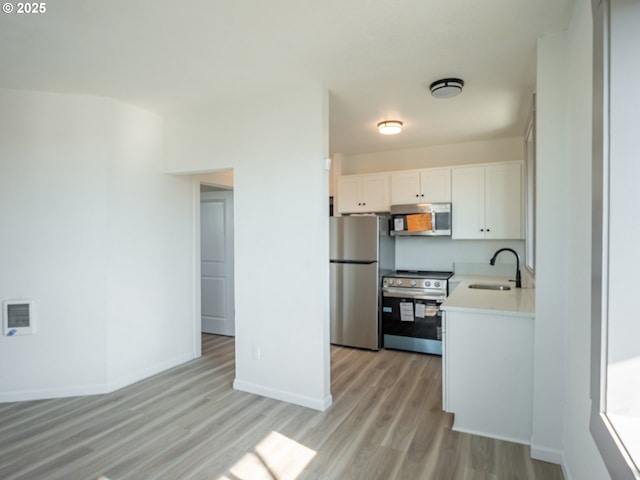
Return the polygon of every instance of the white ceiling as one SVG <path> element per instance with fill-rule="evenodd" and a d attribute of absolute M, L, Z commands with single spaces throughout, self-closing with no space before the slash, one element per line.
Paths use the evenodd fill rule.
<path fill-rule="evenodd" d="M 566 30 L 575 0 L 185 0 L 58 0 L 46 2 L 46 14 L 0 14 L 0 88 L 95 94 L 116 98 L 160 113 L 174 106 L 202 101 L 227 101 L 240 96 L 268 94 L 320 82 L 330 90 L 330 152 L 359 153 L 522 135 L 535 82 L 535 59 L 536 37 Z M 462 78 L 466 83 L 463 95 L 447 100 L 431 98 L 426 89 L 433 80 L 451 76 Z M 402 133 L 393 137 L 379 136 L 374 125 L 384 119 L 401 119 L 406 125 Z"/>

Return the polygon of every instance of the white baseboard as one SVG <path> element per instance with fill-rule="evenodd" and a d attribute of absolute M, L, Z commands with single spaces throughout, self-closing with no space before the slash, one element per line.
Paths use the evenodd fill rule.
<path fill-rule="evenodd" d="M 502 435 L 498 435 L 481 431 L 470 429 L 457 427 L 455 423 L 451 430 L 459 432 L 471 434 L 508 442 L 516 443 L 525 445 L 529 445 L 529 442 L 527 440 L 514 437 L 511 437 Z"/>
<path fill-rule="evenodd" d="M 6 392 L 0 393 L 0 403 L 16 402 L 47 399 L 104 394 L 110 393 L 186 362 L 194 358 L 194 354 L 186 354 L 168 361 L 157 364 L 134 373 L 103 384 L 93 384 L 77 386 L 67 386 L 55 388 L 26 390 Z"/>
<path fill-rule="evenodd" d="M 563 451 L 541 447 L 531 445 L 531 458 L 538 460 L 556 464 L 560 464 L 562 470 L 564 479 L 567 480 L 572 480 L 572 478 L 567 467 L 566 462 L 565 456 Z"/>
<path fill-rule="evenodd" d="M 188 354 L 185 354 L 170 360 L 162 362 L 134 373 L 119 377 L 114 380 L 108 382 L 106 386 L 109 393 L 120 389 L 157 374 L 186 362 L 196 358 L 192 352 Z"/>
<path fill-rule="evenodd" d="M 534 445 L 532 443 L 531 448 L 531 458 L 551 463 L 558 464 L 563 466 L 563 471 L 565 470 L 564 465 L 564 455 L 562 451 Z"/>
<path fill-rule="evenodd" d="M 572 480 L 572 478 L 570 474 L 566 464 L 566 460 L 564 459 L 564 455 L 562 455 L 563 459 L 562 463 L 560 464 L 562 469 L 563 475 L 565 480 Z"/>
<path fill-rule="evenodd" d="M 106 384 L 92 384 L 94 385 L 71 386 L 56 388 L 15 391 L 0 393 L 0 403 L 16 402 L 59 398 L 81 396 L 95 395 L 109 393 Z"/>
<path fill-rule="evenodd" d="M 310 397 L 286 391 L 276 389 L 241 380 L 236 378 L 233 383 L 233 388 L 242 391 L 294 404 L 320 411 L 326 410 L 332 403 L 332 396 L 330 395 L 324 398 L 318 398 Z"/>

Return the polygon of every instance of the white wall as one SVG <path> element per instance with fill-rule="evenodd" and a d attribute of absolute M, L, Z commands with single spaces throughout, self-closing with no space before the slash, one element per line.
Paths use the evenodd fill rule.
<path fill-rule="evenodd" d="M 571 173 L 569 183 L 569 246 L 567 281 L 567 300 L 568 306 L 567 319 L 565 389 L 566 400 L 564 406 L 564 445 L 565 471 L 568 479 L 600 480 L 610 478 L 589 431 L 589 419 L 591 406 L 589 384 L 590 375 L 591 275 L 590 261 L 591 255 L 591 217 L 592 99 L 592 23 L 590 0 L 578 0 L 568 34 L 569 62 L 569 79 L 572 85 L 568 95 L 570 128 L 569 133 L 569 167 Z"/>
<path fill-rule="evenodd" d="M 108 380 L 111 389 L 134 382 L 149 375 L 194 358 L 193 343 L 193 234 L 192 181 L 188 178 L 163 174 L 162 152 L 163 132 L 161 119 L 143 110 L 120 104 L 113 104 L 112 157 L 108 163 L 108 205 L 106 218 L 108 235 L 107 306 L 107 330 Z"/>
<path fill-rule="evenodd" d="M 551 460 L 560 463 L 563 444 L 564 365 L 566 360 L 565 339 L 568 310 L 567 291 L 569 244 L 569 190 L 567 186 L 571 181 L 568 150 L 568 57 L 567 38 L 565 33 L 544 36 L 538 40 L 537 103 L 537 146 L 536 275 L 536 320 L 535 324 L 534 401 L 532 455 L 536 458 Z"/>
<path fill-rule="evenodd" d="M 589 433 L 590 322 L 591 182 L 591 88 L 592 24 L 589 0 L 578 0 L 568 33 L 542 37 L 538 43 L 537 114 L 538 141 L 537 146 L 537 230 L 535 367 L 532 457 L 562 462 L 566 478 L 602 480 L 609 477 Z"/>
<path fill-rule="evenodd" d="M 167 172 L 193 173 L 230 168 L 234 170 L 234 206 L 236 318 L 236 388 L 323 410 L 331 403 L 329 375 L 328 258 L 328 172 L 324 170 L 324 160 L 328 155 L 328 93 L 320 87 L 311 87 L 288 93 L 262 98 L 252 98 L 226 105 L 206 105 L 172 112 L 167 115 Z"/>
<path fill-rule="evenodd" d="M 104 99 L 82 96 L 0 90 L 0 221 L 3 226 L 0 244 L 0 298 L 35 298 L 38 317 L 38 334 L 24 337 L 0 337 L 0 364 L 12 367 L 0 369 L 0 402 L 103 392 L 193 356 L 192 341 L 185 342 L 183 332 L 191 332 L 192 280 L 188 260 L 191 256 L 191 182 L 163 175 L 159 156 L 161 124 L 157 118 L 139 110 Z"/>
<path fill-rule="evenodd" d="M 454 240 L 444 237 L 396 237 L 396 269 L 403 269 L 444 270 L 449 271 L 458 270 L 455 264 L 474 264 L 485 265 L 487 274 L 503 275 L 503 270 L 497 267 L 489 267 L 489 261 L 493 255 L 499 248 L 508 247 L 514 249 L 519 255 L 522 262 L 524 258 L 524 242 L 517 240 Z M 498 258 L 497 263 L 506 263 L 513 264 L 513 271 L 509 267 L 508 272 L 515 274 L 515 256 L 508 254 L 501 254 Z M 525 267 L 521 264 L 521 270 Z"/>
<path fill-rule="evenodd" d="M 512 137 L 502 139 L 433 146 L 415 149 L 399 150 L 349 155 L 341 155 L 341 174 L 355 174 L 436 167 L 520 160 L 524 157 L 523 137 Z"/>
<path fill-rule="evenodd" d="M 0 225 L 0 300 L 15 298 L 30 298 L 36 301 L 38 333 L 32 336 L 0 338 L 0 401 L 70 395 L 86 390 L 99 391 L 106 381 L 106 346 L 105 341 L 106 315 L 106 240 L 104 218 L 106 211 L 107 183 L 105 168 L 110 143 L 107 129 L 108 103 L 94 98 L 43 94 L 6 90 L 0 90 Z"/>

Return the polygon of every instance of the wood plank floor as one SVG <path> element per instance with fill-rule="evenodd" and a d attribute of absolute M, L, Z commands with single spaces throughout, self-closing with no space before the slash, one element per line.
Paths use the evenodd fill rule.
<path fill-rule="evenodd" d="M 451 431 L 452 416 L 441 411 L 441 358 L 433 356 L 385 350 L 376 353 L 332 346 L 332 385 L 333 405 L 324 413 L 233 390 L 234 366 L 234 339 L 203 334 L 203 357 L 108 395 L 0 404 L 0 479 L 38 480 L 42 479 L 87 480 L 103 475 L 111 479 L 218 479 L 222 480 L 303 479 L 432 479 L 436 480 L 563 479 L 559 466 L 529 459 L 529 447 Z"/>

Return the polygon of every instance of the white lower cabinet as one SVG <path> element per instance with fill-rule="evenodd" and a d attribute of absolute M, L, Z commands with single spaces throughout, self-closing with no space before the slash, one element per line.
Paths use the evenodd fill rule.
<path fill-rule="evenodd" d="M 441 311 L 442 315 L 442 328 L 441 332 L 442 336 L 442 407 L 445 412 L 451 412 L 449 405 L 449 399 L 448 388 L 449 384 L 448 361 L 447 363 L 448 355 L 448 339 L 447 330 L 448 322 L 447 320 L 448 312 L 444 311 Z"/>
<path fill-rule="evenodd" d="M 533 351 L 534 319 L 530 317 L 485 313 L 472 313 L 446 310 L 443 322 L 443 409 L 455 415 L 453 429 L 459 431 L 526 444 L 530 443 L 532 431 L 533 387 Z"/>

